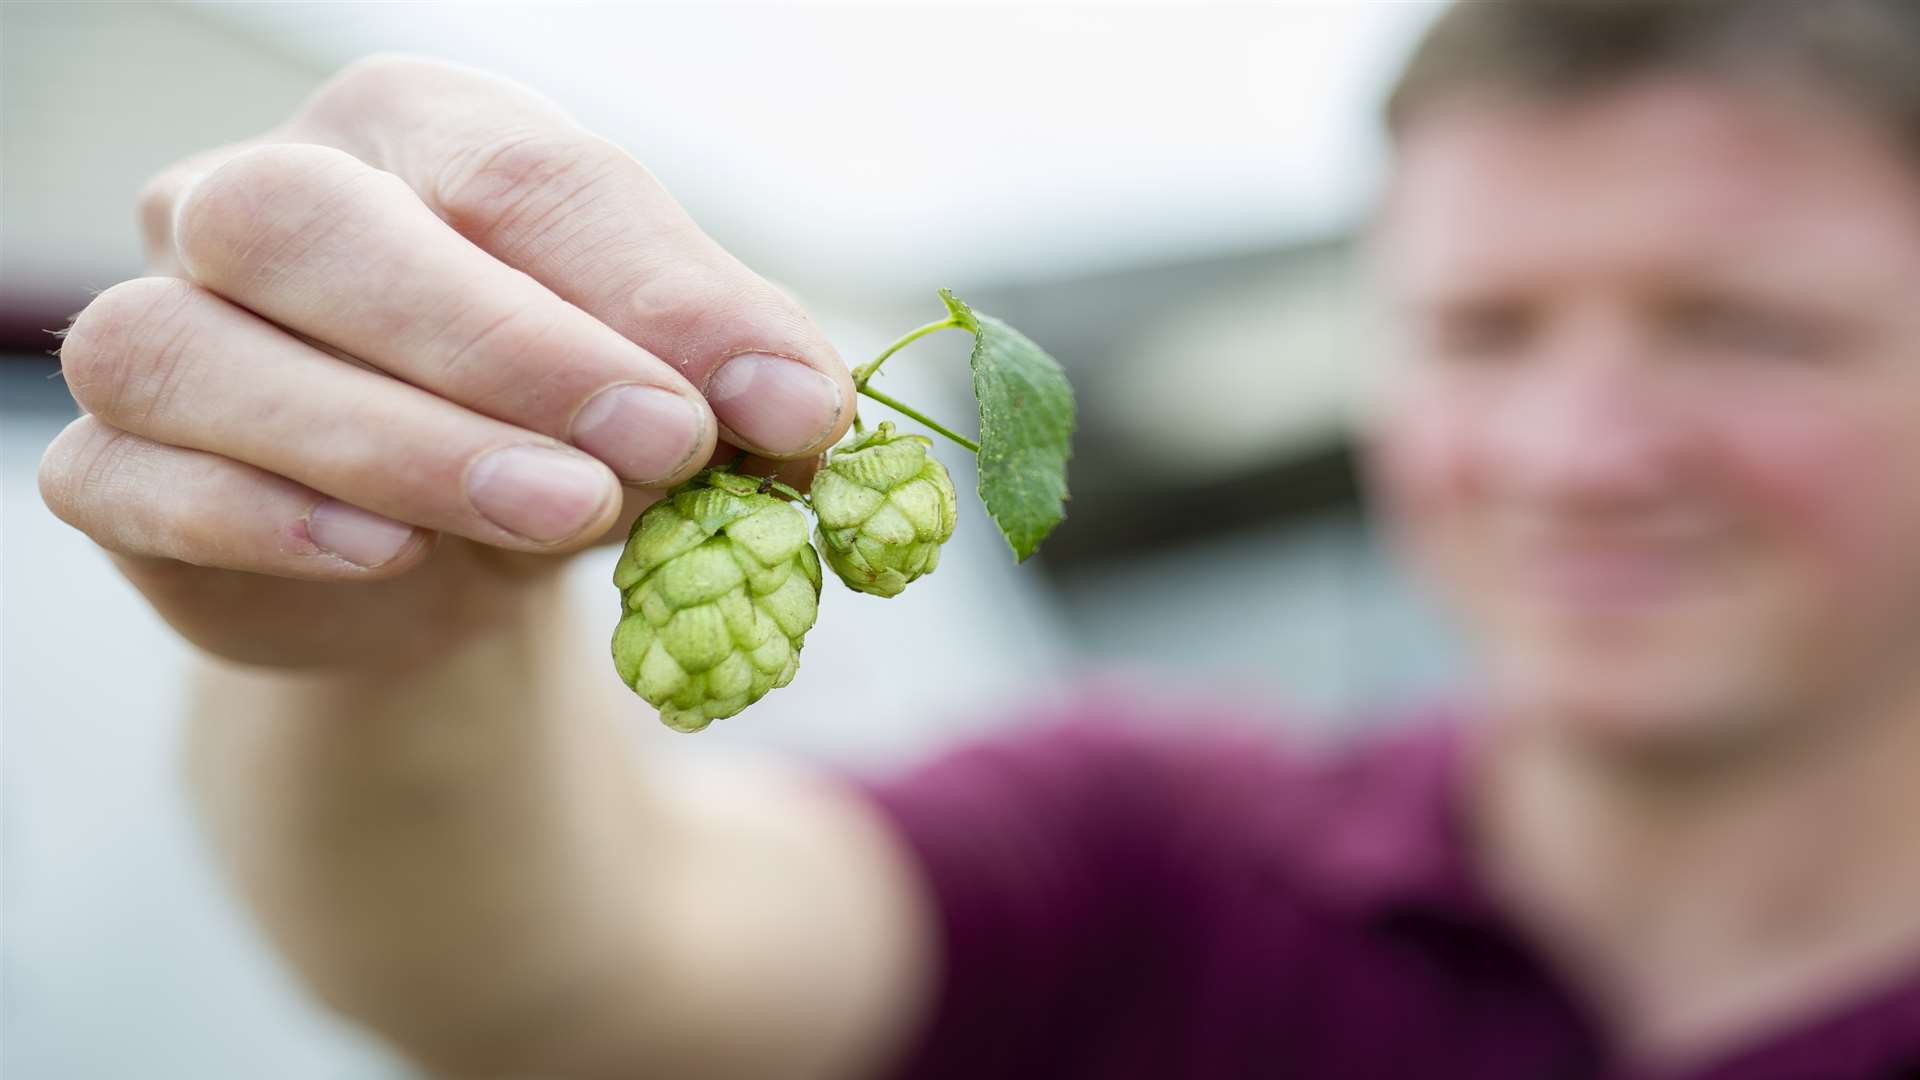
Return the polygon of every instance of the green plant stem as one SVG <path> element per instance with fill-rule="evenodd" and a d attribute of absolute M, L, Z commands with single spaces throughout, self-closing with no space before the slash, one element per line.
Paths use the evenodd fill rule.
<path fill-rule="evenodd" d="M 856 385 L 860 393 L 889 407 L 913 419 L 978 455 L 980 447 L 978 443 L 933 420 L 912 407 L 879 391 L 866 386 L 856 379 Z"/>
<path fill-rule="evenodd" d="M 852 374 L 856 390 L 864 391 L 867 382 L 872 376 L 891 355 L 920 338 L 937 331 L 950 328 L 960 328 L 960 324 L 953 317 L 927 324 L 909 332 L 890 345 L 876 358 L 856 369 Z"/>

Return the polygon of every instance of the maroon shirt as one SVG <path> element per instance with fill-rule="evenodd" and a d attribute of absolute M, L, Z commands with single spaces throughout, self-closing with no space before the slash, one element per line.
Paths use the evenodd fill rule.
<path fill-rule="evenodd" d="M 1478 1080 L 1645 1077 L 1614 1062 L 1590 1015 L 1472 879 L 1460 828 L 1454 725 L 1441 714 L 1399 733 L 1318 757 L 1287 753 L 1261 733 L 1114 723 L 1107 707 L 954 752 L 912 772 L 862 784 L 915 854 L 938 902 L 944 961 L 934 1012 L 898 1080 L 997 1080 L 1468 1077 Z M 1684 1075 L 1689 1080 L 1740 1080 L 1920 1076 L 1920 972 L 1899 985 L 1814 1017 Z"/>

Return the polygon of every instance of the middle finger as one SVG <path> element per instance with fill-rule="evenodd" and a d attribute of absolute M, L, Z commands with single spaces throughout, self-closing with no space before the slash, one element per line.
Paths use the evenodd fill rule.
<path fill-rule="evenodd" d="M 397 178 L 336 149 L 283 143 L 247 149 L 216 168 L 181 197 L 174 234 L 180 260 L 195 281 L 256 313 L 487 416 L 568 441 L 604 460 L 626 483 L 661 487 L 691 476 L 714 450 L 718 428 L 698 390 L 669 365 L 511 267 L 492 258 L 441 221 Z"/>

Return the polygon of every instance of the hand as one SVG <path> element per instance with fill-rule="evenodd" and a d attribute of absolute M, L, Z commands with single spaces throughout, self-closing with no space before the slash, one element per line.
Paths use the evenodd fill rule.
<path fill-rule="evenodd" d="M 853 415 L 851 380 L 834 350 L 801 309 L 706 237 L 640 164 L 526 89 L 467 69 L 402 57 L 361 61 L 332 80 L 282 129 L 181 162 L 150 183 L 140 205 L 153 276 L 106 290 L 77 317 L 61 349 L 65 379 L 85 411 L 46 451 L 40 486 L 51 509 L 102 545 L 167 620 L 194 643 L 229 659 L 281 667 L 413 664 L 488 622 L 511 616 L 527 587 L 568 554 L 623 531 L 656 491 L 741 448 L 783 465 L 783 478 L 804 484 L 814 458 L 843 434 Z"/>

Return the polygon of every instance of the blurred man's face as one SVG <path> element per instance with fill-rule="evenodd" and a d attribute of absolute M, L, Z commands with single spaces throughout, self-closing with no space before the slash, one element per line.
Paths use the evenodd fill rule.
<path fill-rule="evenodd" d="M 1404 358 L 1376 427 L 1374 493 L 1414 559 L 1474 636 L 1501 716 L 1646 750 L 1724 750 L 1920 680 L 1920 182 L 1881 131 L 1837 108 L 1676 81 L 1652 81 L 1586 102 L 1539 106 L 1464 102 L 1432 108 L 1406 131 L 1378 251 L 1405 330 Z"/>

